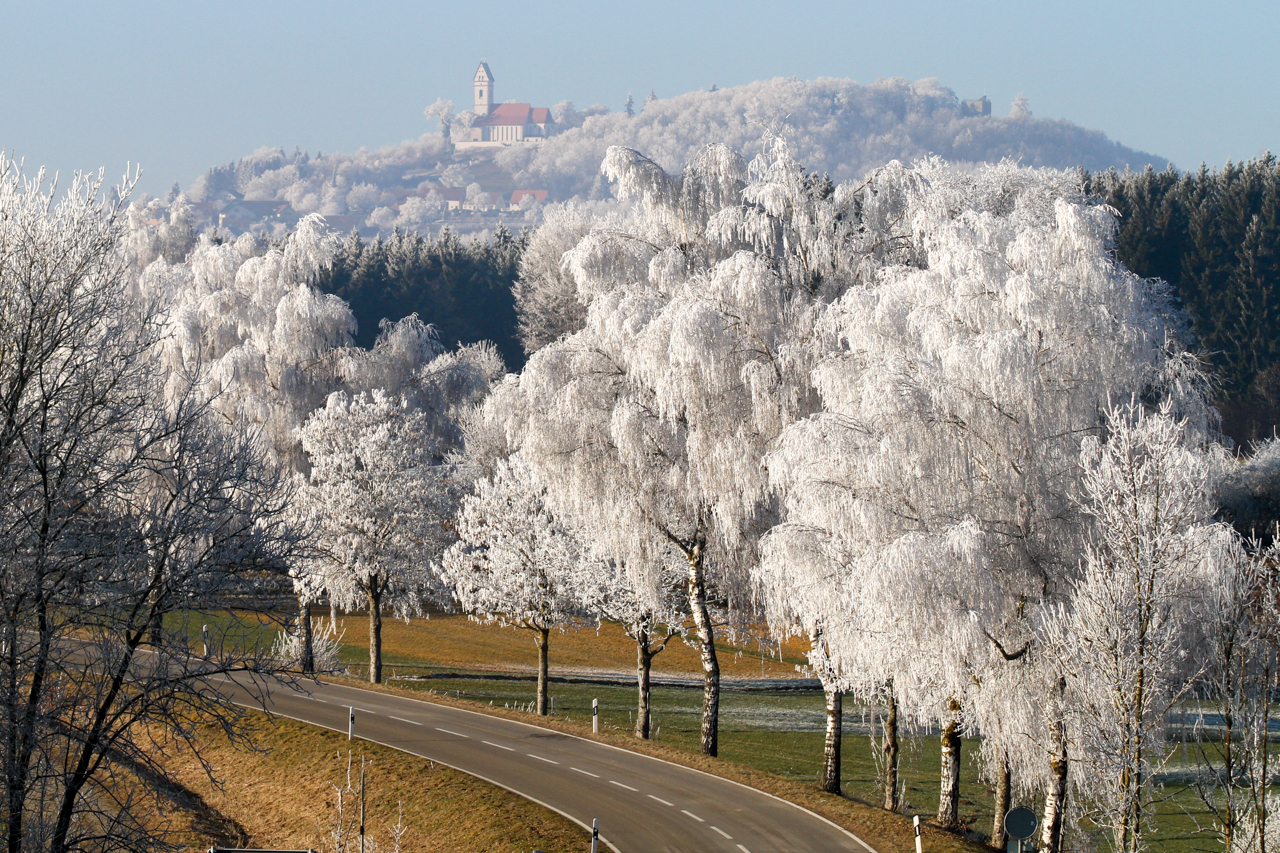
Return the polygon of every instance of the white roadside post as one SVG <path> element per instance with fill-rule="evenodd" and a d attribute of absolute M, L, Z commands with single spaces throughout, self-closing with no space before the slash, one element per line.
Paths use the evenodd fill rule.
<path fill-rule="evenodd" d="M 592 728 L 594 734 L 599 732 L 598 701 L 598 699 L 593 699 L 592 706 Z"/>
<path fill-rule="evenodd" d="M 355 718 L 353 706 L 349 706 L 349 716 L 348 739 L 349 741 L 353 739 Z"/>
<path fill-rule="evenodd" d="M 915 840 L 916 853 L 922 853 L 921 821 L 919 815 L 915 815 L 913 819 L 914 834 Z"/>
<path fill-rule="evenodd" d="M 203 656 L 206 660 L 209 656 L 209 629 L 207 624 L 202 625 L 203 647 Z"/>
<path fill-rule="evenodd" d="M 592 830 L 591 849 L 591 853 L 598 853 L 599 825 L 599 819 L 593 819 Z"/>

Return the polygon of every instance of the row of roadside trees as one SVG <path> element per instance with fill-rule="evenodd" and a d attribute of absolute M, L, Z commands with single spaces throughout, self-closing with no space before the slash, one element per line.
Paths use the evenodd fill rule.
<path fill-rule="evenodd" d="M 728 630 L 806 636 L 828 703 L 824 788 L 838 790 L 842 697 L 881 709 L 885 808 L 901 807 L 897 762 L 900 727 L 931 727 L 943 733 L 939 824 L 957 827 L 962 742 L 974 737 L 1001 816 L 1015 794 L 1043 798 L 1043 847 L 1061 850 L 1086 816 L 1127 853 L 1142 844 L 1172 710 L 1193 697 L 1201 710 L 1195 778 L 1229 848 L 1264 848 L 1268 834 L 1267 728 L 1276 646 L 1271 552 L 1214 519 L 1222 505 L 1237 519 L 1263 519 L 1274 479 L 1269 447 L 1243 466 L 1224 452 L 1186 325 L 1162 283 L 1137 277 L 1114 260 L 1115 214 L 1084 193 L 1078 177 L 1005 164 L 962 170 L 935 160 L 886 167 L 841 186 L 804 171 L 777 138 L 749 165 L 724 146 L 707 146 L 676 176 L 630 149 L 611 148 L 602 168 L 624 202 L 606 219 L 560 210 L 528 241 L 516 294 L 529 360 L 518 376 L 484 343 L 448 350 L 416 316 L 385 323 L 372 349 L 354 346 L 355 318 L 346 302 L 315 290 L 341 246 L 314 216 L 278 245 L 198 237 L 186 253 L 139 252 L 120 207 L 100 207 L 100 181 L 77 184 L 61 203 L 6 163 L 4 245 L 6 452 L 6 763 L 10 848 L 70 849 L 86 826 L 110 838 L 129 812 L 99 780 L 143 756 L 130 739 L 150 722 L 189 732 L 188 713 L 232 721 L 202 680 L 215 671 L 278 669 L 282 662 L 228 641 L 210 658 L 194 655 L 181 620 L 212 609 L 277 608 L 282 597 L 370 610 L 370 678 L 380 680 L 380 614 L 455 602 L 479 618 L 530 628 L 540 647 L 539 709 L 545 713 L 549 633 L 577 620 L 617 620 L 637 642 L 638 736 L 647 736 L 651 658 L 679 635 L 699 648 L 704 673 L 701 749 L 718 753 L 720 676 L 715 643 Z M 310 618 L 298 617 L 287 667 L 314 668 Z M 91 664 L 74 638 L 99 637 Z M 145 690 L 136 673 L 145 661 L 158 680 Z M 65 718 L 42 710 L 65 696 Z"/>

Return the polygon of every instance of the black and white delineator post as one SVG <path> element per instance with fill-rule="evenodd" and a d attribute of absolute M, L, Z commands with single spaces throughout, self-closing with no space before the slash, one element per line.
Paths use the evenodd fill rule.
<path fill-rule="evenodd" d="M 922 846 L 921 823 L 919 815 L 913 816 L 913 822 L 915 842 L 916 853 L 922 853 Z"/>
<path fill-rule="evenodd" d="M 355 718 L 353 706 L 349 706 L 349 717 L 348 740 L 352 740 L 354 733 L 354 726 Z"/>
<path fill-rule="evenodd" d="M 593 819 L 591 845 L 591 853 L 598 853 L 599 825 L 599 819 Z"/>
<path fill-rule="evenodd" d="M 593 699 L 592 706 L 592 721 L 593 733 L 599 733 L 598 701 L 598 699 Z"/>
<path fill-rule="evenodd" d="M 203 656 L 206 660 L 209 656 L 209 629 L 207 624 L 202 625 L 203 647 L 204 651 Z"/>
<path fill-rule="evenodd" d="M 1004 821 L 1004 827 L 1008 837 L 1006 849 L 1007 853 L 1020 853 L 1024 846 L 1024 842 L 1035 834 L 1038 822 L 1035 812 L 1029 808 L 1020 806 L 1012 809 L 1006 814 Z"/>

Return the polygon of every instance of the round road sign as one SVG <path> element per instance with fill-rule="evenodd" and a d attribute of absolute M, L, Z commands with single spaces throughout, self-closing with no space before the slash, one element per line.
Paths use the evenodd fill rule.
<path fill-rule="evenodd" d="M 1007 833 L 1016 839 L 1023 840 L 1031 838 L 1035 833 L 1038 822 L 1035 812 L 1027 807 L 1015 807 L 1008 812 L 1004 820 L 1004 826 Z"/>

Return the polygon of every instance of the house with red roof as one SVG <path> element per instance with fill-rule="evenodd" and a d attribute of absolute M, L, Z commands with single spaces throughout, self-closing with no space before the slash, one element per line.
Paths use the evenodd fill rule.
<path fill-rule="evenodd" d="M 549 108 L 514 102 L 494 104 L 494 78 L 487 62 L 481 61 L 473 80 L 474 103 L 472 108 L 477 117 L 472 122 L 468 140 L 456 143 L 457 148 L 492 147 L 520 144 L 540 143 L 554 132 L 554 121 Z"/>

